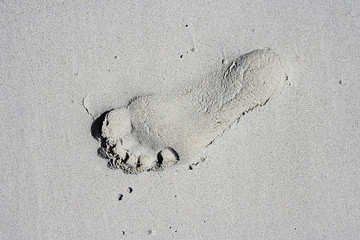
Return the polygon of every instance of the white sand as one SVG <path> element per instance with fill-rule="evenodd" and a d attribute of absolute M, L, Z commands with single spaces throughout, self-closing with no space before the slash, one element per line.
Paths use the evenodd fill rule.
<path fill-rule="evenodd" d="M 162 2 L 126 1 L 78 1 L 55 3 L 49 0 L 37 1 L 15 1 L 1 0 L 0 5 L 0 24 L 1 40 L 0 71 L 1 149 L 0 239 L 279 239 L 357 239 L 360 234 L 360 161 L 360 70 L 360 5 L 359 1 L 305 3 L 285 1 L 266 3 L 262 1 Z M 180 84 L 190 84 L 204 77 L 216 67 L 221 68 L 222 64 L 252 50 L 269 46 L 287 61 L 289 79 L 282 93 L 262 108 L 258 108 L 244 117 L 206 150 L 206 160 L 192 165 L 193 170 L 189 170 L 189 164 L 176 165 L 164 171 L 130 175 L 107 168 L 105 160 L 96 155 L 97 141 L 89 134 L 93 118 L 107 110 L 126 106 L 129 100 L 136 96 L 172 89 Z"/>

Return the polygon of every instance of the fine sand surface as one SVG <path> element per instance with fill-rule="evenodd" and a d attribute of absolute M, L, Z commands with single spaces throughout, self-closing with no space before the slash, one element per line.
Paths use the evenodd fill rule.
<path fill-rule="evenodd" d="M 356 1 L 329 2 L 317 1 L 310 3 L 295 1 L 169 1 L 24 1 L 0 0 L 0 133 L 1 137 L 0 239 L 359 239 L 360 233 L 360 3 Z M 264 106 L 255 108 L 230 125 L 224 133 L 198 154 L 190 154 L 186 161 L 167 167 L 162 171 L 136 172 L 132 175 L 108 167 L 108 161 L 98 155 L 99 144 L 91 130 L 94 122 L 101 114 L 112 109 L 122 109 L 142 98 L 156 94 L 157 104 L 176 100 L 172 92 L 187 92 L 187 87 L 206 80 L 215 71 L 225 71 L 239 57 L 254 50 L 271 48 L 282 61 L 287 80 L 278 93 Z M 161 121 L 180 120 L 168 131 L 180 132 L 190 118 L 179 108 L 174 108 L 175 115 L 159 109 L 171 108 L 162 106 L 155 110 Z M 190 135 L 196 139 L 214 132 L 203 121 L 195 123 L 200 134 Z M 190 143 L 176 139 L 177 143 L 188 144 L 178 152 L 189 150 Z M 137 110 L 135 119 L 141 119 L 141 112 Z M 157 141 L 147 141 L 152 144 L 164 147 Z M 200 88 L 191 88 L 196 93 Z M 166 102 L 159 96 L 166 96 Z"/>

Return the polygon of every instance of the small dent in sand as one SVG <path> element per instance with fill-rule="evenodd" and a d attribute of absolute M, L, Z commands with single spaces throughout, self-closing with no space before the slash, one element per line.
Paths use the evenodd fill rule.
<path fill-rule="evenodd" d="M 189 166 L 189 170 L 193 170 L 194 168 L 194 166 L 196 166 L 202 162 L 204 162 L 206 159 L 206 157 L 202 157 L 200 160 L 200 161 L 197 162 L 190 165 Z"/>
<path fill-rule="evenodd" d="M 118 199 L 120 202 L 123 198 L 123 194 L 119 194 Z"/>
<path fill-rule="evenodd" d="M 223 65 L 227 65 L 229 63 L 228 59 L 222 59 L 222 63 Z"/>

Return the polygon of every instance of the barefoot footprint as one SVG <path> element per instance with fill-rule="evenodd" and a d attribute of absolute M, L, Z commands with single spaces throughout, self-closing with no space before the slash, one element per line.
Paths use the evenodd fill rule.
<path fill-rule="evenodd" d="M 121 169 L 127 173 L 136 173 L 153 170 L 162 170 L 172 165 L 186 160 L 209 145 L 233 123 L 247 112 L 258 106 L 262 106 L 276 93 L 280 91 L 286 76 L 279 57 L 270 49 L 259 49 L 241 56 L 226 68 L 207 79 L 201 81 L 193 86 L 178 92 L 156 94 L 137 98 L 124 108 L 112 110 L 106 113 L 101 124 L 101 136 L 98 137 L 100 146 L 99 151 L 105 157 L 109 159 L 109 166 Z"/>

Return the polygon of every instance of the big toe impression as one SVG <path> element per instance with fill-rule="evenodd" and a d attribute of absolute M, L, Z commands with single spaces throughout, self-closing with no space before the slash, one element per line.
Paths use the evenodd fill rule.
<path fill-rule="evenodd" d="M 109 112 L 105 117 L 102 127 L 102 137 L 106 138 L 110 141 L 118 141 L 120 140 L 125 136 L 131 133 L 131 120 L 129 111 L 125 108 L 121 109 L 116 109 Z"/>

